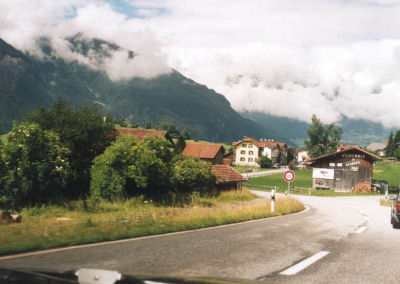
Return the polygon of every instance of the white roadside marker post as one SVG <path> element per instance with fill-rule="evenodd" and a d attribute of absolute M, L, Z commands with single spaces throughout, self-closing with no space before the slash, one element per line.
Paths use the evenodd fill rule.
<path fill-rule="evenodd" d="M 272 190 L 271 191 L 271 211 L 273 214 L 274 210 L 275 196 L 275 189 L 274 189 Z"/>

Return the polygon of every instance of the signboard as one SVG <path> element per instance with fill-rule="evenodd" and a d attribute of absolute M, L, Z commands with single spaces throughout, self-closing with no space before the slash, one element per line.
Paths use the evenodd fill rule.
<path fill-rule="evenodd" d="M 314 168 L 313 169 L 313 173 L 312 177 L 315 179 L 334 179 L 334 169 L 315 168 Z"/>
<path fill-rule="evenodd" d="M 283 176 L 286 182 L 291 182 L 295 179 L 295 175 L 293 171 L 288 170 L 288 171 L 285 172 Z"/>

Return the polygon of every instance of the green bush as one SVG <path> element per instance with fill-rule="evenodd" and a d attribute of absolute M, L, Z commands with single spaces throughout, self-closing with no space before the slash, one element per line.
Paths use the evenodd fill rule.
<path fill-rule="evenodd" d="M 272 160 L 265 156 L 261 156 L 258 161 L 258 165 L 259 164 L 261 168 L 270 168 L 272 165 Z"/>
<path fill-rule="evenodd" d="M 170 179 L 171 184 L 176 192 L 182 193 L 199 192 L 208 192 L 212 190 L 214 186 L 216 181 L 216 177 L 211 171 L 211 167 L 207 164 L 196 159 L 189 157 L 184 157 L 180 156 L 180 157 L 176 159 L 172 169 L 172 175 Z"/>
<path fill-rule="evenodd" d="M 66 195 L 66 185 L 70 172 L 70 167 L 68 159 L 69 150 L 61 145 L 58 137 L 54 132 L 41 129 L 38 124 L 32 123 L 23 123 L 14 126 L 10 134 L 8 143 L 1 148 L 0 169 L 3 172 L 0 187 L 0 207 L 7 209 L 19 209 L 26 206 L 32 206 L 39 205 L 59 200 Z"/>
<path fill-rule="evenodd" d="M 149 196 L 155 196 L 167 193 L 169 188 L 168 179 L 170 174 L 169 163 L 172 157 L 168 143 L 164 138 L 158 137 L 146 137 L 142 142 L 137 142 L 135 138 L 129 135 L 120 135 L 112 145 L 108 147 L 104 153 L 95 158 L 91 173 L 91 193 L 93 197 L 99 197 L 108 200 L 113 200 L 128 197 L 139 194 L 143 194 Z"/>

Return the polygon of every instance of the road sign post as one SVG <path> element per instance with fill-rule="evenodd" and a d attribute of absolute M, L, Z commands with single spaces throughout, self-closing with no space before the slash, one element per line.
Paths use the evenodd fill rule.
<path fill-rule="evenodd" d="M 289 170 L 285 172 L 283 176 L 284 180 L 288 183 L 288 197 L 290 200 L 290 183 L 295 179 L 295 175 L 293 171 Z"/>

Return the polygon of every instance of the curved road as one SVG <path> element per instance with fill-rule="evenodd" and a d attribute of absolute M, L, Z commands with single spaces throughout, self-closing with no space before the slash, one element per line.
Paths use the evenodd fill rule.
<path fill-rule="evenodd" d="M 194 231 L 128 240 L 98 245 L 81 246 L 74 248 L 16 256 L 0 257 L 0 267 L 26 267 L 47 268 L 64 270 L 86 267 L 117 270 L 123 273 L 161 275 L 222 277 L 252 280 L 256 282 L 291 283 L 398 283 L 400 279 L 400 230 L 393 230 L 390 223 L 390 208 L 379 206 L 379 197 L 320 197 L 294 196 L 311 208 L 306 212 L 298 214 Z M 325 256 L 293 275 L 283 275 L 287 269 L 298 263 L 303 264 L 303 260 L 320 254 L 321 250 Z M 268 193 L 258 192 L 262 196 L 268 197 Z"/>

